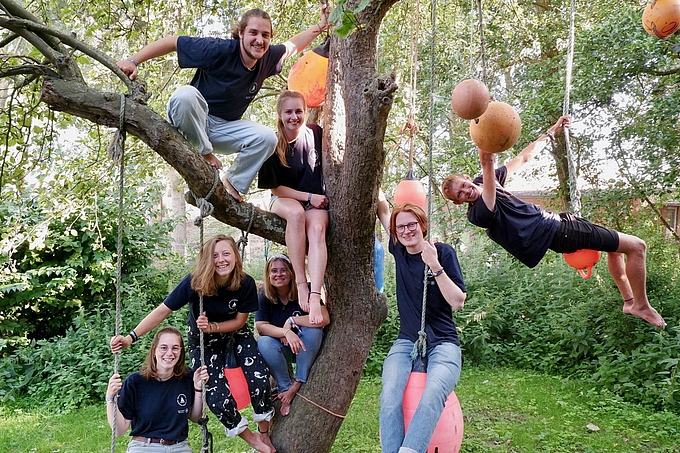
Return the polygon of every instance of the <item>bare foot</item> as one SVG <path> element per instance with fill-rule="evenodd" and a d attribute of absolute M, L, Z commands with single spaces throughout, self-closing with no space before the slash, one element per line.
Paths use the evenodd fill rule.
<path fill-rule="evenodd" d="M 276 449 L 272 443 L 268 432 L 266 433 L 262 432 L 264 433 L 260 433 L 261 438 L 263 442 L 269 446 L 272 452 L 273 453 L 277 452 L 276 451 Z"/>
<path fill-rule="evenodd" d="M 247 429 L 238 435 L 251 446 L 255 450 L 260 453 L 276 453 L 263 439 L 261 434 L 253 432 Z"/>
<path fill-rule="evenodd" d="M 298 301 L 301 309 L 306 312 L 309 312 L 309 300 L 310 296 L 307 282 L 297 282 L 298 296 Z"/>
<path fill-rule="evenodd" d="M 207 162 L 207 163 L 212 166 L 219 170 L 222 168 L 222 164 L 220 160 L 216 158 L 216 157 L 213 153 L 209 153 L 209 154 L 202 155 Z"/>
<path fill-rule="evenodd" d="M 235 199 L 235 201 L 239 203 L 243 202 L 243 199 L 239 192 L 235 189 L 229 180 L 226 177 L 222 179 L 223 184 L 226 190 L 231 197 Z"/>
<path fill-rule="evenodd" d="M 285 417 L 285 416 L 289 415 L 292 402 L 300 388 L 302 383 L 296 380 L 295 380 L 287 390 L 279 394 L 278 398 L 281 402 L 280 414 Z"/>
<path fill-rule="evenodd" d="M 623 313 L 638 317 L 656 327 L 662 328 L 662 329 L 666 327 L 666 323 L 662 316 L 650 305 L 645 306 L 641 308 L 636 307 L 634 301 L 627 301 L 629 302 L 624 302 Z"/>
<path fill-rule="evenodd" d="M 311 324 L 315 324 L 323 322 L 323 317 L 321 311 L 320 306 L 321 295 L 315 291 L 311 291 L 309 298 L 309 320 Z"/>

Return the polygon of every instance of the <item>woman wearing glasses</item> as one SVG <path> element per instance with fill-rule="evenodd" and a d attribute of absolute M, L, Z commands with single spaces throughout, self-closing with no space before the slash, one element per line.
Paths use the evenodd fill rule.
<path fill-rule="evenodd" d="M 390 234 L 389 250 L 395 258 L 397 303 L 400 321 L 400 331 L 385 360 L 383 368 L 380 419 L 381 440 L 383 453 L 422 453 L 426 451 L 448 396 L 454 389 L 458 381 L 462 360 L 460 345 L 451 311 L 462 309 L 466 296 L 465 287 L 455 249 L 447 244 L 424 240 L 428 230 L 428 219 L 423 209 L 412 203 L 405 203 L 396 207 L 390 218 L 389 226 L 384 225 Z M 427 335 L 427 347 L 425 361 L 427 376 L 427 382 L 418 407 L 411 420 L 409 427 L 405 432 L 404 414 L 402 405 L 404 393 L 413 363 L 411 356 L 419 336 L 423 299 L 423 291 L 426 267 L 427 271 L 427 289 L 425 331 Z M 379 209 L 385 209 L 386 200 L 379 200 Z"/>
<path fill-rule="evenodd" d="M 323 319 L 321 308 L 321 290 L 327 262 L 326 231 L 329 221 L 328 210 L 328 199 L 325 195 L 322 165 L 322 128 L 314 124 L 305 124 L 307 116 L 305 100 L 301 93 L 294 91 L 284 91 L 279 97 L 277 103 L 277 131 L 278 141 L 275 153 L 267 160 L 259 171 L 258 187 L 271 190 L 273 195 L 270 207 L 271 211 L 287 221 L 285 240 L 294 271 L 293 279 L 297 290 L 300 306 L 309 313 L 311 323 L 321 323 Z M 308 257 L 309 281 L 305 267 L 305 259 L 307 253 Z"/>
<path fill-rule="evenodd" d="M 247 322 L 249 313 L 257 310 L 257 291 L 254 279 L 243 271 L 243 265 L 236 243 L 232 237 L 218 234 L 205 241 L 199 253 L 193 273 L 187 275 L 160 305 L 151 312 L 126 336 L 116 336 L 111 341 L 111 348 L 114 353 L 128 347 L 144 334 L 154 329 L 174 311 L 188 305 L 188 345 L 192 368 L 197 368 L 201 364 L 200 332 L 204 332 L 204 355 L 209 377 L 207 385 L 207 405 L 224 427 L 228 437 L 239 436 L 254 449 L 261 453 L 271 453 L 275 451 L 268 434 L 270 421 L 274 414 L 269 383 L 269 371 L 257 348 L 257 344 Z M 257 423 L 259 433 L 250 430 L 248 420 L 240 414 L 224 372 L 228 356 L 232 351 L 246 378 L 253 408 L 253 420 Z M 199 311 L 201 296 L 203 300 L 203 312 Z"/>
<path fill-rule="evenodd" d="M 292 281 L 293 271 L 291 260 L 284 254 L 276 254 L 269 258 L 265 267 L 263 288 L 259 295 L 259 308 L 255 315 L 255 325 L 260 335 L 258 347 L 272 374 L 276 378 L 279 393 L 277 398 L 281 401 L 280 415 L 287 416 L 290 412 L 290 406 L 301 385 L 307 381 L 309 371 L 319 351 L 323 337 L 323 327 L 329 323 L 329 315 L 325 305 L 321 302 L 322 321 L 312 324 L 307 313 L 301 309 L 298 299 L 296 286 Z M 295 374 L 292 379 L 289 373 L 289 363 L 296 362 Z"/>

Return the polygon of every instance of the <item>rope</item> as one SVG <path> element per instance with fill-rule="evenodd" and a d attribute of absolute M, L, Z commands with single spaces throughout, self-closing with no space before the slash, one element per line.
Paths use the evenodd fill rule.
<path fill-rule="evenodd" d="M 315 402 L 298 392 L 297 395 L 298 396 L 307 402 L 338 418 L 345 419 L 347 415 L 343 415 L 335 413 Z"/>
<path fill-rule="evenodd" d="M 125 95 L 121 93 L 120 97 L 119 120 L 119 124 L 109 149 L 109 153 L 113 161 L 118 163 L 119 170 L 118 181 L 118 216 L 117 249 L 116 288 L 115 317 L 115 336 L 119 336 L 122 329 L 122 293 L 121 289 L 122 283 L 123 226 L 124 190 L 124 153 L 126 133 L 125 130 L 125 114 L 126 100 Z M 118 395 L 114 396 L 113 426 L 111 434 L 111 452 L 115 453 L 117 419 Z M 120 352 L 114 353 L 114 374 L 119 374 Z"/>
<path fill-rule="evenodd" d="M 237 242 L 237 246 L 241 255 L 241 260 L 245 259 L 245 255 L 246 247 L 248 243 L 248 235 L 252 226 L 254 219 L 255 209 L 254 205 L 250 204 L 251 209 L 250 213 L 250 217 L 248 226 L 245 232 L 243 230 L 241 231 L 242 235 L 241 237 Z"/>
<path fill-rule="evenodd" d="M 194 225 L 199 226 L 199 242 L 201 248 L 204 242 L 204 225 L 203 218 L 211 215 L 214 211 L 214 206 L 207 199 L 211 197 L 216 189 L 219 181 L 219 171 L 214 167 L 210 167 L 213 168 L 214 178 L 213 185 L 205 198 L 198 197 L 192 190 L 191 193 L 200 212 L 194 221 Z M 204 385 L 201 392 L 202 404 L 202 415 L 198 422 L 201 428 L 202 436 L 202 452 L 213 452 L 213 436 L 207 429 L 208 418 L 206 414 L 207 398 L 206 386 Z M 199 329 L 200 358 L 201 366 L 205 366 L 205 347 L 204 332 Z M 203 303 L 203 293 L 199 294 L 199 315 L 204 312 Z"/>
<path fill-rule="evenodd" d="M 478 28 L 480 39 L 480 55 L 482 64 L 482 68 L 481 81 L 485 84 L 487 83 L 486 68 L 486 64 L 485 43 L 483 29 L 483 21 L 482 0 L 476 0 L 477 7 L 478 23 Z"/>
<path fill-rule="evenodd" d="M 437 1 L 433 0 L 431 15 L 431 36 L 430 69 L 429 124 L 429 165 L 428 188 L 428 221 L 432 216 L 433 159 L 434 141 L 434 126 L 433 122 L 434 114 L 434 82 L 435 60 L 436 42 L 435 44 L 436 22 L 436 13 Z M 411 355 L 413 362 L 419 357 L 425 358 L 427 350 L 426 315 L 426 309 L 428 285 L 428 275 L 430 271 L 429 267 L 424 265 L 423 292 L 421 315 L 421 327 Z M 430 236 L 430 228 L 428 228 L 427 240 Z"/>
<path fill-rule="evenodd" d="M 563 129 L 564 135 L 566 152 L 568 164 L 570 195 L 571 206 L 573 213 L 577 216 L 581 217 L 581 196 L 577 180 L 578 176 L 577 171 L 571 151 L 568 127 Z M 570 97 L 570 92 L 572 80 L 572 73 L 574 50 L 575 9 L 575 0 L 571 0 L 569 39 L 566 68 L 565 85 L 565 94 L 563 104 L 563 115 L 569 115 Z"/>

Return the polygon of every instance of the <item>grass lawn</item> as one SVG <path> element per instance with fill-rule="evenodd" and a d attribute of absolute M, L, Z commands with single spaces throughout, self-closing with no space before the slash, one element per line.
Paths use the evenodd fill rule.
<path fill-rule="evenodd" d="M 564 383 L 560 379 L 524 371 L 501 369 L 485 369 L 468 367 L 464 369 L 457 392 L 465 417 L 465 432 L 461 452 L 505 452 L 509 453 L 550 452 L 608 452 L 669 452 L 680 453 L 680 416 L 668 413 L 657 413 L 592 392 L 588 392 L 571 383 Z M 23 409 L 16 405 L 0 407 L 0 453 L 54 453 L 111 452 L 111 440 L 103 403 L 66 414 L 56 414 L 37 408 Z M 351 408 L 334 444 L 332 453 L 379 453 L 378 421 L 380 382 L 372 379 L 363 379 Z M 239 439 L 227 439 L 214 417 L 210 417 L 210 429 L 215 439 L 215 452 L 239 453 L 248 451 L 244 442 Z M 200 451 L 200 429 L 191 423 L 190 441 L 195 451 Z M 116 440 L 116 452 L 124 452 L 128 439 L 124 436 Z"/>

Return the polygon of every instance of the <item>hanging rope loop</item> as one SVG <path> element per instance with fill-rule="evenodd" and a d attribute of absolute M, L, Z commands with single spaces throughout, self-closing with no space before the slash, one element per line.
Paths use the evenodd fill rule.
<path fill-rule="evenodd" d="M 209 192 L 204 198 L 197 195 L 192 191 L 190 192 L 194 198 L 197 208 L 199 208 L 199 214 L 194 221 L 194 225 L 197 226 L 202 227 L 204 218 L 210 216 L 214 211 L 214 206 L 208 200 L 214 193 L 219 182 L 219 170 L 212 166 L 214 177 L 213 184 Z M 202 230 L 201 231 L 200 245 L 202 246 L 203 243 Z"/>
<path fill-rule="evenodd" d="M 241 255 L 241 258 L 244 259 L 245 251 L 246 247 L 248 243 L 248 235 L 252 226 L 254 219 L 255 211 L 255 207 L 251 204 L 250 218 L 248 226 L 245 232 L 242 230 L 242 234 L 241 238 L 237 242 L 237 246 Z"/>

